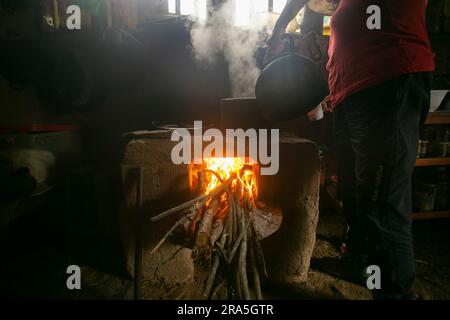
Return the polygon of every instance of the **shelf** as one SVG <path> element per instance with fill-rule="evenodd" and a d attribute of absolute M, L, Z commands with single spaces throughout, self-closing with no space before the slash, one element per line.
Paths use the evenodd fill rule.
<path fill-rule="evenodd" d="M 438 124 L 450 124 L 450 112 L 442 112 L 438 111 L 440 112 L 433 112 L 429 113 L 427 118 L 425 122 L 425 124 L 429 125 Z"/>
<path fill-rule="evenodd" d="M 450 157 L 446 157 L 444 158 L 420 158 L 416 160 L 416 166 L 420 167 L 427 166 L 445 166 L 450 165 Z"/>
<path fill-rule="evenodd" d="M 413 219 L 416 220 L 428 219 L 443 218 L 450 218 L 450 210 L 445 210 L 447 211 L 435 211 L 423 212 L 419 212 L 413 213 Z"/>

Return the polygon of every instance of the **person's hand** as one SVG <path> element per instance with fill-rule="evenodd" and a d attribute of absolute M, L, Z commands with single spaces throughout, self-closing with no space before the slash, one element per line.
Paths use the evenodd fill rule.
<path fill-rule="evenodd" d="M 331 103 L 331 98 L 329 94 L 328 96 L 324 98 L 324 99 L 320 104 L 319 106 L 321 106 L 322 110 L 327 113 L 333 112 L 332 104 Z"/>
<path fill-rule="evenodd" d="M 265 67 L 269 62 L 270 62 L 276 57 L 282 53 L 284 49 L 284 43 L 283 38 L 284 32 L 276 31 L 274 31 L 274 32 L 270 39 L 268 40 L 267 45 L 267 49 L 263 63 Z"/>
<path fill-rule="evenodd" d="M 322 119 L 323 119 L 324 115 L 324 110 L 323 112 L 322 104 L 319 104 L 317 107 L 307 113 L 307 117 L 309 121 L 313 122 L 314 121 L 318 121 Z"/>

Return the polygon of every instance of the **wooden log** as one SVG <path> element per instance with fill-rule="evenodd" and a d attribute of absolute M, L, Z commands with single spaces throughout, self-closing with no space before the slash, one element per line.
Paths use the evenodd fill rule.
<path fill-rule="evenodd" d="M 233 206 L 231 230 L 232 234 L 232 238 L 234 242 L 235 240 L 233 239 L 237 239 L 238 235 L 238 202 L 237 204 L 236 199 L 233 194 L 232 196 Z"/>
<path fill-rule="evenodd" d="M 229 265 L 232 261 L 243 238 L 245 233 L 248 228 L 250 224 L 250 221 L 247 221 L 246 225 L 242 229 L 233 246 L 229 254 L 228 259 L 228 260 Z"/>
<path fill-rule="evenodd" d="M 210 244 L 212 247 L 222 234 L 224 230 L 224 225 L 222 220 L 220 219 L 215 219 L 212 226 L 212 229 L 210 237 Z"/>
<path fill-rule="evenodd" d="M 216 250 L 214 254 L 213 263 L 212 262 L 210 273 L 207 279 L 204 291 L 203 290 L 203 295 L 208 298 L 209 298 L 214 282 L 220 262 L 220 251 Z M 222 248 L 225 246 L 226 240 L 226 234 L 223 234 L 220 240 L 219 246 Z"/>
<path fill-rule="evenodd" d="M 247 236 L 248 234 L 246 226 L 245 228 L 246 221 L 245 212 L 241 219 L 241 227 L 244 232 L 242 240 L 240 247 L 239 261 L 238 266 L 238 272 L 240 277 L 240 281 L 242 294 L 242 298 L 246 300 L 250 299 L 248 284 L 247 269 L 246 263 L 247 259 Z"/>
<path fill-rule="evenodd" d="M 158 243 L 152 250 L 150 253 L 150 255 L 152 255 L 156 252 L 178 226 L 185 222 L 188 219 L 193 218 L 193 216 L 191 213 L 190 215 L 186 215 L 184 216 L 173 225 L 172 227 L 163 237 Z"/>
<path fill-rule="evenodd" d="M 240 233 L 240 225 L 239 220 L 240 222 L 242 208 L 241 205 L 241 198 L 242 192 L 240 183 L 237 179 L 236 182 L 236 188 L 234 194 L 235 213 L 234 230 L 235 235 L 239 235 Z"/>
<path fill-rule="evenodd" d="M 255 295 L 257 300 L 263 300 L 261 286 L 260 282 L 260 278 L 256 260 L 256 256 L 255 245 L 253 241 L 249 241 L 250 247 L 250 256 L 249 254 L 250 260 L 250 268 L 252 273 L 253 279 L 253 284 L 255 292 Z M 252 240 L 256 236 L 250 229 L 249 231 L 249 235 Z"/>
<path fill-rule="evenodd" d="M 199 194 L 203 193 L 203 192 L 205 185 L 205 175 L 203 171 L 198 171 L 197 174 L 197 191 Z"/>
<path fill-rule="evenodd" d="M 162 213 L 150 219 L 153 223 L 160 220 L 176 212 L 187 209 L 188 208 L 198 202 L 203 203 L 207 200 L 223 192 L 227 187 L 234 179 L 235 175 L 231 177 L 212 191 L 206 195 L 202 195 L 196 198 L 184 203 L 165 211 Z"/>
<path fill-rule="evenodd" d="M 217 178 L 219 182 L 223 183 L 224 182 L 222 178 L 216 171 L 209 169 L 204 169 L 205 174 L 206 173 L 209 173 L 213 175 Z"/>
<path fill-rule="evenodd" d="M 233 233 L 233 224 L 235 208 L 234 198 L 230 187 L 229 189 L 228 187 L 227 191 L 228 211 L 226 219 L 226 227 L 225 231 L 228 235 L 227 240 L 227 245 L 230 249 L 233 240 L 237 238 L 235 236 Z"/>
<path fill-rule="evenodd" d="M 263 274 L 266 279 L 268 278 L 268 275 L 266 263 L 263 250 L 260 242 L 256 234 L 255 227 L 253 221 L 252 222 L 251 228 L 254 235 L 252 239 L 256 256 L 256 261 L 260 266 L 262 270 Z"/>
<path fill-rule="evenodd" d="M 203 214 L 203 204 L 197 203 L 188 211 L 195 213 L 189 229 L 189 232 L 193 239 L 195 236 L 195 232 L 197 228 L 197 224 L 201 221 Z"/>
<path fill-rule="evenodd" d="M 234 275 L 234 284 L 235 294 L 235 298 L 240 299 L 238 300 L 242 299 L 241 281 L 241 279 L 239 274 L 236 269 L 233 275 Z"/>
<path fill-rule="evenodd" d="M 220 196 L 215 196 L 211 201 L 201 221 L 198 229 L 194 247 L 192 251 L 192 256 L 194 261 L 198 261 L 202 260 L 208 262 L 211 257 L 211 246 L 209 240 L 211 236 L 212 228 L 213 221 L 219 207 Z"/>
<path fill-rule="evenodd" d="M 211 201 L 201 221 L 199 226 L 195 243 L 196 243 L 196 246 L 201 247 L 207 245 L 211 234 L 213 221 L 218 209 L 219 205 L 219 198 L 215 196 Z"/>
<path fill-rule="evenodd" d="M 214 299 L 214 296 L 216 296 L 216 298 L 219 291 L 223 286 L 225 283 L 225 279 L 223 279 L 216 287 L 211 294 L 211 299 Z"/>

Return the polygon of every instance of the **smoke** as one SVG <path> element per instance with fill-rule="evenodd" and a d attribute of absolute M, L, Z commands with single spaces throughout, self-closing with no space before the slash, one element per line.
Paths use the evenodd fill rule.
<path fill-rule="evenodd" d="M 191 31 L 191 40 L 195 57 L 200 63 L 211 64 L 221 55 L 226 59 L 231 83 L 232 97 L 245 97 L 254 96 L 254 90 L 255 84 L 260 72 L 256 63 L 256 51 L 259 46 L 263 45 L 267 37 L 266 26 L 267 19 L 261 13 L 257 13 L 250 0 L 246 0 L 250 5 L 242 9 L 237 15 L 234 9 L 236 5 L 235 0 L 228 0 L 214 11 L 210 16 L 206 22 L 197 20 L 193 24 Z M 236 0 L 242 3 L 242 0 Z"/>

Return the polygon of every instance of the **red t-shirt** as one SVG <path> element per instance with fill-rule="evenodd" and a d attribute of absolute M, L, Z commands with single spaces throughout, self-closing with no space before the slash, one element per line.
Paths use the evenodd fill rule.
<path fill-rule="evenodd" d="M 330 93 L 333 108 L 341 103 L 347 97 L 361 90 L 381 83 L 407 73 L 434 71 L 434 55 L 431 49 L 426 27 L 425 19 L 427 0 L 342 0 L 331 21 L 331 36 L 329 50 L 329 60 L 328 64 Z M 367 13 L 367 8 L 371 5 L 378 5 L 381 10 L 381 29 L 370 30 L 367 26 L 367 20 L 372 15 Z"/>

